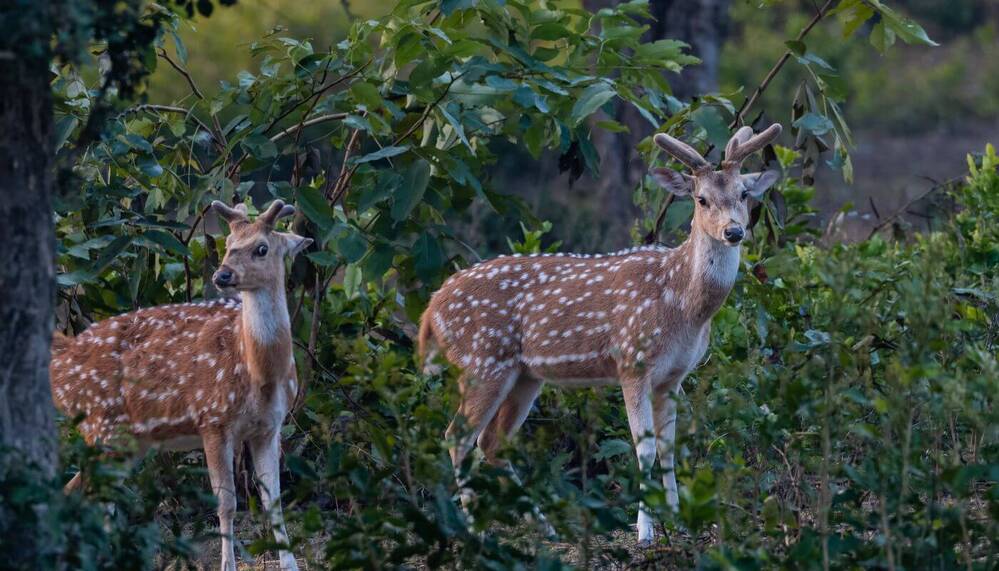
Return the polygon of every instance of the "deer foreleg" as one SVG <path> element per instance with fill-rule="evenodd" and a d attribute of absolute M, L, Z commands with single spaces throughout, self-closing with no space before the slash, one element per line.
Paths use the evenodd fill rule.
<path fill-rule="evenodd" d="M 250 442 L 251 453 L 255 472 L 263 505 L 268 514 L 275 539 L 279 544 L 289 546 L 289 540 L 284 521 L 280 498 L 280 481 L 279 477 L 280 461 L 280 431 L 276 429 L 272 435 Z M 290 551 L 283 549 L 279 551 L 280 567 L 282 571 L 292 571 L 298 569 L 296 561 L 293 555 Z"/>
<path fill-rule="evenodd" d="M 645 475 L 649 474 L 655 461 L 656 452 L 654 416 L 649 383 L 644 380 L 630 380 L 622 379 L 623 394 L 627 412 L 631 434 L 635 445 L 640 470 Z M 639 543 L 648 543 L 652 541 L 654 533 L 653 520 L 651 516 L 645 509 L 644 502 L 640 502 L 637 523 Z M 642 489 L 643 493 L 645 489 L 644 483 Z"/>

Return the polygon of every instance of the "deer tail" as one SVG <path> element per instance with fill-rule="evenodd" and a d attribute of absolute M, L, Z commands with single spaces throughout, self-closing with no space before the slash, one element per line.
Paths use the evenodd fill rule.
<path fill-rule="evenodd" d="M 431 375 L 440 374 L 443 369 L 439 364 L 433 363 L 438 353 L 437 340 L 432 327 L 432 307 L 428 307 L 421 317 L 419 331 L 417 341 L 417 361 L 419 365 L 422 365 L 424 374 Z"/>

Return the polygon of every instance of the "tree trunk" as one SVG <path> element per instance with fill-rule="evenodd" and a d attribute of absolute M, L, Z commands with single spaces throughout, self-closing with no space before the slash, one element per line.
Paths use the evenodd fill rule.
<path fill-rule="evenodd" d="M 720 50 L 727 34 L 729 0 L 651 0 L 650 11 L 654 19 L 643 40 L 676 39 L 690 44 L 690 53 L 702 60 L 702 64 L 685 68 L 680 75 L 670 74 L 668 79 L 676 97 L 684 100 L 717 90 L 717 78 Z M 614 118 L 628 127 L 631 132 L 623 133 L 594 132 L 594 143 L 601 158 L 601 175 L 595 189 L 600 203 L 608 206 L 607 214 L 627 225 L 635 215 L 630 197 L 632 191 L 644 177 L 647 167 L 636 151 L 637 143 L 652 133 L 653 127 L 629 104 L 618 104 Z M 584 0 L 584 6 L 592 12 L 613 4 L 614 0 Z"/>
<path fill-rule="evenodd" d="M 51 477 L 57 465 L 57 442 L 48 373 L 52 332 L 55 288 L 53 215 L 50 200 L 54 184 L 52 131 L 53 111 L 47 62 L 29 62 L 4 49 L 0 56 L 0 137 L 0 416 L 0 448 L 9 447 L 16 451 L 18 463 L 36 465 Z"/>

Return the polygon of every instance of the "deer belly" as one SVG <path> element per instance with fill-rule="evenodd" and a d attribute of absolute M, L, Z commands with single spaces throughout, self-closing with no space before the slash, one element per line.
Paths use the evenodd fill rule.
<path fill-rule="evenodd" d="M 544 382 L 563 388 L 573 389 L 582 388 L 588 388 L 608 386 L 612 386 L 618 384 L 618 379 L 615 377 L 599 377 L 581 378 L 577 377 L 549 378 L 545 377 Z"/>
<path fill-rule="evenodd" d="M 160 449 L 170 451 L 185 451 L 203 448 L 203 441 L 201 437 L 197 435 L 185 435 L 181 436 L 173 437 L 162 440 L 151 442 L 148 444 Z"/>

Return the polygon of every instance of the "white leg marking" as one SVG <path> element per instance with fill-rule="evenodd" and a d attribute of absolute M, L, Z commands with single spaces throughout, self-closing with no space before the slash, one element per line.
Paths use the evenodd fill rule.
<path fill-rule="evenodd" d="M 272 436 L 250 442 L 251 454 L 253 459 L 255 475 L 259 485 L 259 490 L 264 508 L 268 514 L 275 538 L 278 543 L 289 545 L 289 540 L 283 517 L 281 505 L 279 472 L 280 464 L 280 431 L 276 430 Z M 298 567 L 293 554 L 286 550 L 279 551 L 280 567 L 282 571 L 297 571 Z"/>
<path fill-rule="evenodd" d="M 635 385 L 623 385 L 624 397 L 626 405 L 630 428 L 638 459 L 640 469 L 646 475 L 651 469 L 655 461 L 656 449 L 653 412 L 649 385 L 645 382 L 640 382 Z M 637 523 L 639 543 L 651 542 L 654 535 L 654 529 L 652 517 L 645 511 L 644 503 L 640 503 Z M 642 485 L 643 492 L 646 487 Z"/>

